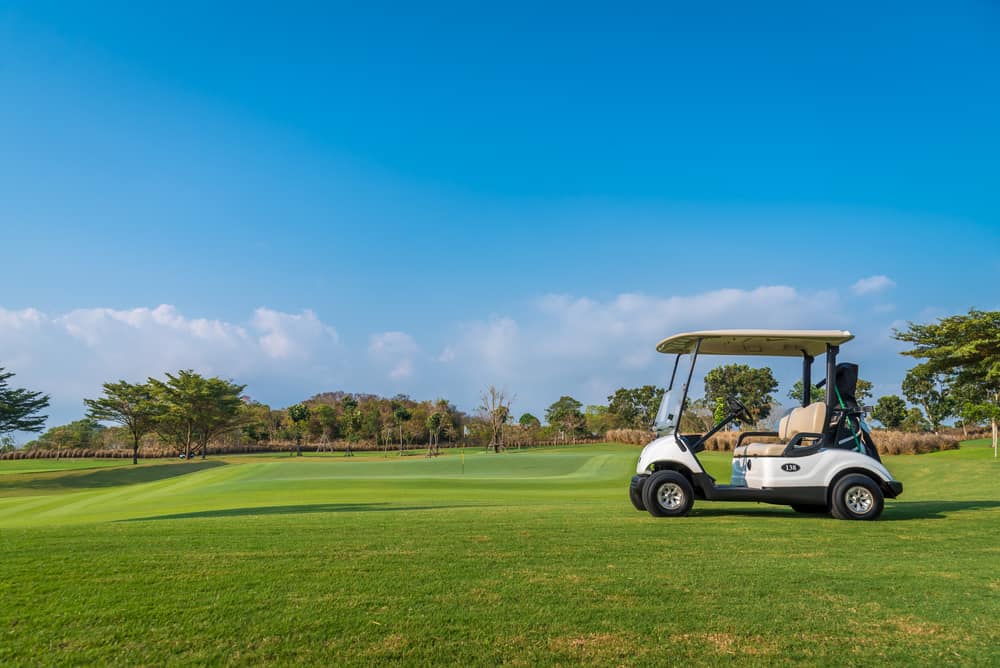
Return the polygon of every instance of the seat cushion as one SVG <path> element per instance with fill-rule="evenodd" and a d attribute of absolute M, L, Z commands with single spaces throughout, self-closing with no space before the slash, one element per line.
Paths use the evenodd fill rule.
<path fill-rule="evenodd" d="M 787 446 L 785 443 L 751 443 L 734 449 L 734 456 L 745 456 L 756 457 L 760 456 L 771 457 L 781 456 L 784 452 Z"/>
<path fill-rule="evenodd" d="M 819 401 L 811 404 L 807 407 L 796 408 L 779 421 L 779 438 L 789 442 L 799 433 L 822 433 L 825 425 L 826 411 L 825 402 Z"/>

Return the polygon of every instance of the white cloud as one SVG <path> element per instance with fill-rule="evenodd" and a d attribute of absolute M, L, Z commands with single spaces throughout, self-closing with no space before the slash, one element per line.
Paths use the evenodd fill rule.
<path fill-rule="evenodd" d="M 45 317 L 43 313 L 35 309 L 30 308 L 19 311 L 11 311 L 0 308 L 0 332 L 8 330 L 17 330 L 36 327 L 44 321 Z"/>
<path fill-rule="evenodd" d="M 257 308 L 254 313 L 252 321 L 253 326 L 260 334 L 258 342 L 263 352 L 274 359 L 287 359 L 291 357 L 308 358 L 311 350 L 325 342 L 335 343 L 339 340 L 335 328 L 322 323 L 311 310 L 306 310 L 299 314 L 290 314 L 265 308 Z"/>
<path fill-rule="evenodd" d="M 521 351 L 519 343 L 519 331 L 517 323 L 511 318 L 494 316 L 485 321 L 474 321 L 460 324 L 454 341 L 447 346 L 438 360 L 455 368 L 455 363 L 458 359 L 464 363 L 474 360 L 480 370 L 485 373 L 501 373 L 515 363 Z"/>
<path fill-rule="evenodd" d="M 128 310 L 117 310 L 106 308 L 78 309 L 56 319 L 56 324 L 63 326 L 70 335 L 82 341 L 90 347 L 98 347 L 110 339 L 123 336 L 128 337 L 130 332 L 138 337 L 151 331 L 171 334 L 175 336 L 208 342 L 221 343 L 234 340 L 246 340 L 246 331 L 241 327 L 218 320 L 188 319 L 183 316 L 171 305 L 161 305 L 153 309 L 139 308 Z"/>
<path fill-rule="evenodd" d="M 851 286 L 851 291 L 858 295 L 864 295 L 879 292 L 893 287 L 896 285 L 894 281 L 885 275 L 875 275 L 870 277 L 860 279 Z"/>
<path fill-rule="evenodd" d="M 420 349 L 413 337 L 406 333 L 397 331 L 391 331 L 370 335 L 368 351 L 371 357 L 382 370 L 388 369 L 388 377 L 395 382 L 412 377 L 414 370 L 415 358 Z"/>
<path fill-rule="evenodd" d="M 531 311 L 516 320 L 507 316 L 461 324 L 440 359 L 452 370 L 448 376 L 467 393 L 489 382 L 501 384 L 518 393 L 522 409 L 538 410 L 563 393 L 580 393 L 579 399 L 586 402 L 602 401 L 614 388 L 623 384 L 663 382 L 662 370 L 655 365 L 664 358 L 655 352 L 655 343 L 666 335 L 692 329 L 731 328 L 847 328 L 851 323 L 836 292 L 804 293 L 787 286 L 766 286 L 751 290 L 727 289 L 686 296 L 662 297 L 628 292 L 606 300 L 550 294 L 533 302 Z"/>
<path fill-rule="evenodd" d="M 101 383 L 122 378 L 135 382 L 187 367 L 202 373 L 232 378 L 249 386 L 248 391 L 258 397 L 276 396 L 295 386 L 295 396 L 334 384 L 340 387 L 346 375 L 343 351 L 334 328 L 321 322 L 311 310 L 295 314 L 259 308 L 246 323 L 187 317 L 171 305 L 120 310 L 105 308 L 78 309 L 54 317 L 33 309 L 12 311 L 0 308 L 0 364 L 15 372 L 17 384 L 48 392 L 52 397 L 51 415 L 55 423 L 78 418 L 83 413 L 82 398 L 99 394 Z"/>

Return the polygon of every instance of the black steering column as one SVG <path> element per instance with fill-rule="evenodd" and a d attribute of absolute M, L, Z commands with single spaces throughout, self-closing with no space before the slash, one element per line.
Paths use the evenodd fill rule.
<path fill-rule="evenodd" d="M 724 399 L 729 412 L 725 417 L 697 440 L 691 447 L 692 452 L 696 453 L 702 451 L 707 440 L 717 433 L 736 419 L 751 425 L 754 421 L 752 414 L 746 405 L 733 395 Z"/>

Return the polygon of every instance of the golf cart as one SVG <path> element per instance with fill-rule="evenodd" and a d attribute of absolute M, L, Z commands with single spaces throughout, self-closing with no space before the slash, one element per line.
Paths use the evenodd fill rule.
<path fill-rule="evenodd" d="M 653 426 L 658 437 L 643 448 L 628 494 L 634 506 L 657 517 L 684 516 L 690 511 L 695 499 L 711 501 L 747 501 L 786 505 L 801 513 L 830 513 L 838 519 L 874 520 L 882 513 L 885 497 L 895 498 L 902 493 L 902 486 L 882 464 L 856 399 L 857 364 L 837 363 L 839 346 L 854 338 L 848 331 L 784 330 L 717 330 L 679 334 L 666 338 L 657 345 L 658 352 L 675 355 L 670 383 L 663 397 Z M 736 421 L 749 426 L 756 421 L 750 411 L 736 396 L 726 399 L 727 415 L 703 435 L 680 434 L 679 427 L 697 357 L 705 354 L 720 355 L 801 357 L 803 394 L 800 405 L 780 420 L 777 432 L 741 432 L 733 451 L 731 484 L 717 484 L 697 459 L 709 438 Z M 825 401 L 811 402 L 811 374 L 814 357 L 826 355 L 826 378 L 817 387 L 825 386 Z M 683 357 L 691 358 L 686 380 L 678 389 L 677 373 Z M 758 442 L 766 437 L 773 442 Z"/>

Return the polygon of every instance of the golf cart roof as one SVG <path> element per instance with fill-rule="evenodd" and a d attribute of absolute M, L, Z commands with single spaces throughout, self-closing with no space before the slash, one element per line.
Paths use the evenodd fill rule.
<path fill-rule="evenodd" d="M 656 348 L 658 352 L 672 354 L 684 354 L 693 352 L 698 340 L 702 341 L 698 354 L 781 356 L 801 357 L 805 353 L 813 357 L 826 353 L 828 344 L 836 346 L 855 338 L 850 332 L 839 330 L 774 330 L 749 329 L 745 330 L 710 330 L 677 334 L 666 338 L 659 342 Z"/>

